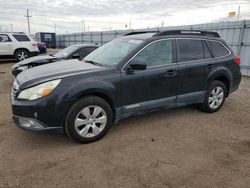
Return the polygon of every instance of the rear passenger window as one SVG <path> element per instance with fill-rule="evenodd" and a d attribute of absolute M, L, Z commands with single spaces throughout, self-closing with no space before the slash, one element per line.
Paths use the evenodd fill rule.
<path fill-rule="evenodd" d="M 202 40 L 186 39 L 177 39 L 177 52 L 178 62 L 181 62 L 190 61 L 204 59 L 203 48 Z"/>
<path fill-rule="evenodd" d="M 212 51 L 214 55 L 214 57 L 220 57 L 225 56 L 229 54 L 229 52 L 220 42 L 214 41 L 208 41 L 208 43 L 210 47 L 210 48 Z"/>
<path fill-rule="evenodd" d="M 16 34 L 12 36 L 16 39 L 16 40 L 21 42 L 24 41 L 29 41 L 31 40 L 27 37 L 29 36 L 23 35 L 18 35 Z"/>

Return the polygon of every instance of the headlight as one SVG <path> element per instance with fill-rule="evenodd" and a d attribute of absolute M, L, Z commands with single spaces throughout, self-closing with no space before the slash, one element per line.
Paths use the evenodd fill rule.
<path fill-rule="evenodd" d="M 55 80 L 43 83 L 30 88 L 24 90 L 19 94 L 17 98 L 20 99 L 34 100 L 48 95 L 56 88 L 59 83 L 60 83 L 61 79 L 57 79 L 59 80 Z"/>
<path fill-rule="evenodd" d="M 21 66 L 16 69 L 23 71 L 29 68 L 29 66 Z"/>

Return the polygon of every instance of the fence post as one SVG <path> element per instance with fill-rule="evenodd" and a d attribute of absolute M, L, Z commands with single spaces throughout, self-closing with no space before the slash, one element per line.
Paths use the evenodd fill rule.
<path fill-rule="evenodd" d="M 90 32 L 90 41 L 91 45 L 93 41 L 92 38 L 92 32 Z"/>
<path fill-rule="evenodd" d="M 103 33 L 101 31 L 100 36 L 100 43 L 102 46 L 103 40 Z"/>
<path fill-rule="evenodd" d="M 69 46 L 71 45 L 71 39 L 70 34 L 68 34 Z"/>
<path fill-rule="evenodd" d="M 238 43 L 237 50 L 237 54 L 239 57 L 241 50 L 241 46 L 243 45 L 242 40 L 243 42 L 243 37 L 246 25 L 245 20 L 243 20 L 241 25 L 241 29 L 239 35 Z"/>

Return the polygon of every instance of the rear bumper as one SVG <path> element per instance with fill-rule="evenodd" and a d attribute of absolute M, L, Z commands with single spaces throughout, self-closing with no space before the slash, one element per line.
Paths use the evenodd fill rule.
<path fill-rule="evenodd" d="M 230 94 L 238 89 L 241 81 L 241 78 L 237 78 L 239 79 L 235 79 L 232 81 L 232 85 L 229 91 L 229 95 Z"/>
<path fill-rule="evenodd" d="M 30 57 L 36 56 L 39 55 L 39 51 L 33 51 L 35 52 L 30 52 Z"/>

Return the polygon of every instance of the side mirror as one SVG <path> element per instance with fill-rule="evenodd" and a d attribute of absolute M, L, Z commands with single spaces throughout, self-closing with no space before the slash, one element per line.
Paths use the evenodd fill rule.
<path fill-rule="evenodd" d="M 145 70 L 147 67 L 147 65 L 143 62 L 142 61 L 133 59 L 134 60 L 130 61 L 130 67 L 134 70 Z"/>
<path fill-rule="evenodd" d="M 72 57 L 72 59 L 79 59 L 80 57 L 80 55 L 78 54 L 73 54 Z"/>

